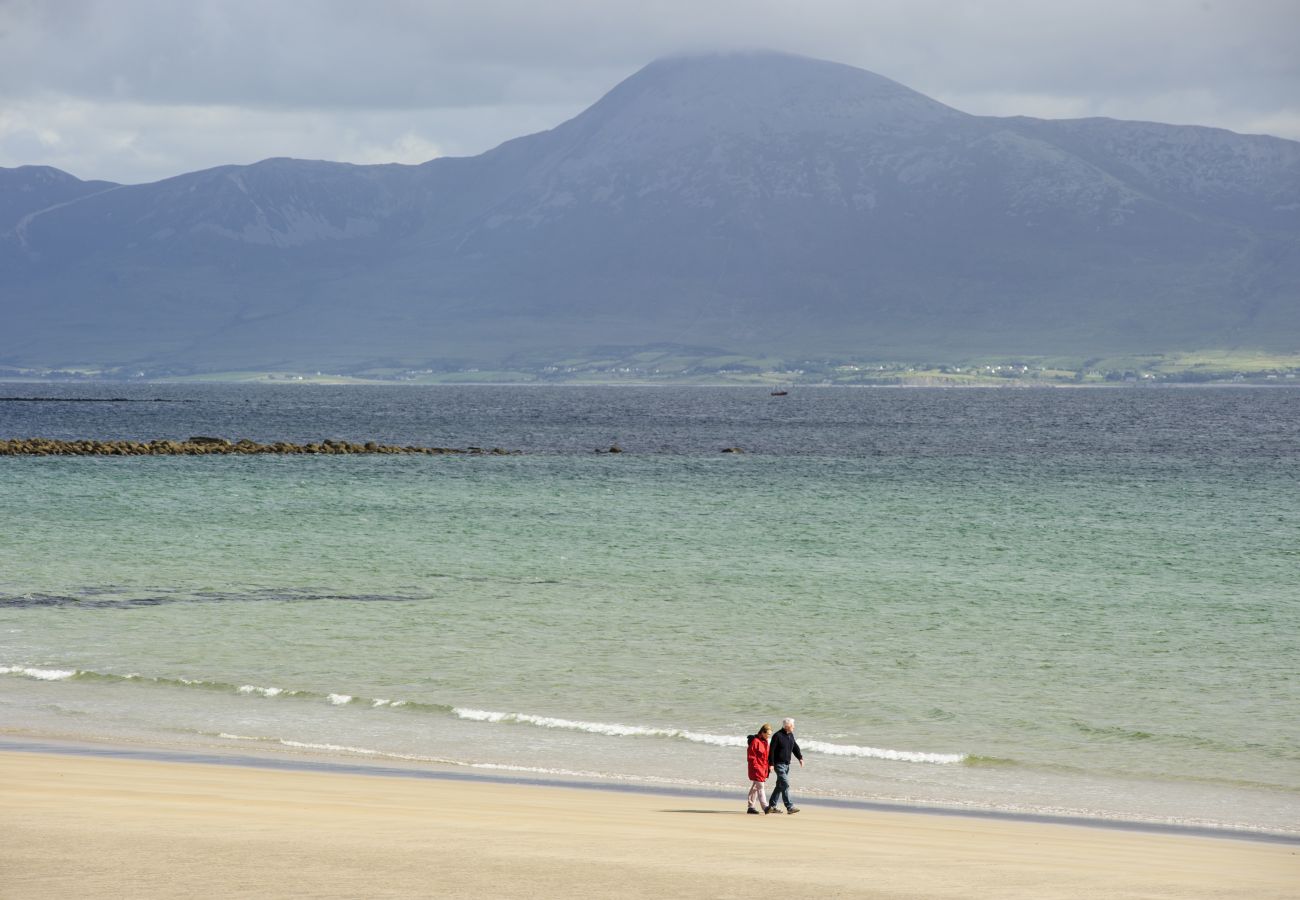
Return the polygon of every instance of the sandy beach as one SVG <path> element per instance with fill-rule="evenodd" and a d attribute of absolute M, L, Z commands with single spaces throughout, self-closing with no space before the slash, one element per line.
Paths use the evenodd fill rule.
<path fill-rule="evenodd" d="M 800 816 L 746 816 L 740 786 L 736 802 L 540 786 L 399 778 L 11 751 L 0 753 L 0 897 L 9 898 L 159 897 L 740 897 L 777 892 L 786 896 L 1057 898 L 1295 898 L 1300 892 L 1300 846 L 1231 839 L 1140 833 L 1077 826 L 806 807 Z"/>

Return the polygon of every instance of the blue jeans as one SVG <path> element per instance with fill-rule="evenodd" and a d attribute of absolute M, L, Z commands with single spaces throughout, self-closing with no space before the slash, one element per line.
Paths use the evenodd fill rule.
<path fill-rule="evenodd" d="M 778 805 L 778 801 L 782 801 L 787 810 L 794 807 L 789 795 L 789 778 L 790 764 L 775 764 L 776 782 L 770 800 L 770 804 L 773 808 Z"/>

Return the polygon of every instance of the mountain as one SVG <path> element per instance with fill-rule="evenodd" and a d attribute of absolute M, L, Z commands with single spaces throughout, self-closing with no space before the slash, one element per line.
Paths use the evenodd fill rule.
<path fill-rule="evenodd" d="M 9 231 L 19 224 L 25 216 L 117 186 L 113 183 L 101 181 L 83 181 L 57 169 L 44 166 L 25 166 L 11 169 L 0 168 L 0 234 Z"/>
<path fill-rule="evenodd" d="M 545 366 L 572 356 L 654 345 L 756 355 L 955 360 L 978 355 L 1096 355 L 1229 347 L 1300 350 L 1300 143 L 1206 128 L 1096 119 L 1060 121 L 970 116 L 877 75 L 847 66 L 771 52 L 665 59 L 643 68 L 573 120 L 471 158 L 442 158 L 417 166 L 363 166 L 283 159 L 212 169 L 140 186 L 82 182 L 51 169 L 0 170 L 0 366 L 61 367 L 84 365 L 180 371 Z"/>

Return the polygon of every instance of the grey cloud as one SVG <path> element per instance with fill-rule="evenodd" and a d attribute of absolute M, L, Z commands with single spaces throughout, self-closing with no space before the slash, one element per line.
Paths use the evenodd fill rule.
<path fill-rule="evenodd" d="M 20 157 L 54 134 L 81 159 L 136 158 L 135 177 L 164 157 L 184 166 L 183 139 L 165 153 L 153 145 L 177 111 L 216 108 L 212 128 L 234 128 L 245 159 L 290 153 L 326 157 L 413 136 L 407 144 L 436 146 L 451 154 L 479 152 L 504 139 L 558 124 L 653 58 L 678 52 L 767 47 L 845 62 L 877 72 L 974 114 L 1107 115 L 1249 130 L 1263 122 L 1284 136 L 1300 139 L 1300 63 L 1292 45 L 1300 27 L 1300 5 L 1293 0 L 1101 0 L 1089 3 L 1036 0 L 802 0 L 550 0 L 484 0 L 474 5 L 440 0 L 398 0 L 369 4 L 346 0 L 0 0 L 0 165 L 49 160 Z M 271 111 L 298 121 L 311 112 L 318 142 L 272 127 Z M 113 107 L 131 108 L 138 125 L 132 141 L 107 129 Z M 58 127 L 40 118 L 40 106 L 81 105 L 85 114 Z M 391 125 L 374 141 L 358 135 L 386 112 Z M 108 168 L 76 174 L 114 178 Z M 204 125 L 188 120 L 198 145 Z"/>
<path fill-rule="evenodd" d="M 535 84 L 551 86 L 552 91 L 572 92 L 575 80 L 586 90 L 601 61 L 581 48 L 561 46 L 547 17 L 524 5 L 497 24 L 488 12 L 465 13 L 451 4 L 387 4 L 376 6 L 320 0 L 296 3 L 243 0 L 121 0 L 75 0 L 54 7 L 31 3 L 8 4 L 0 32 L 0 91 L 10 96 L 49 91 L 92 99 L 173 104 L 204 103 L 276 108 L 404 108 L 479 105 L 510 101 L 515 93 L 536 94 Z M 529 50 L 525 34 L 531 34 L 536 46 Z"/>
<path fill-rule="evenodd" d="M 829 57 L 934 89 L 1132 93 L 1194 87 L 1294 96 L 1300 76 L 1293 45 L 1300 21 L 1295 0 L 1242 0 L 1232 3 L 1187 0 L 1101 1 L 1089 4 L 992 0 L 980 3 L 818 0 L 611 3 L 606 0 L 553 0 L 549 3 L 490 0 L 472 6 L 463 3 L 224 0 L 83 0 L 48 4 L 30 1 L 6 3 L 0 83 L 91 97 L 156 102 L 319 107 L 469 105 L 510 101 L 521 93 L 552 102 L 594 91 L 659 55 L 682 50 L 764 46 Z"/>

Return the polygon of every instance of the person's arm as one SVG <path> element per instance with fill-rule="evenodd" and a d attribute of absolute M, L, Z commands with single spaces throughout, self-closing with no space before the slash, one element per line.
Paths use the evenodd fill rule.
<path fill-rule="evenodd" d="M 802 756 L 801 751 L 796 740 L 792 740 L 792 750 L 793 754 L 798 760 L 800 766 L 803 767 L 804 763 L 804 760 Z"/>

